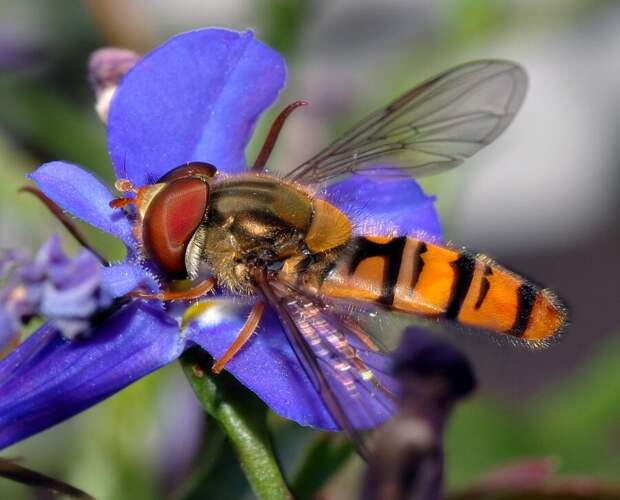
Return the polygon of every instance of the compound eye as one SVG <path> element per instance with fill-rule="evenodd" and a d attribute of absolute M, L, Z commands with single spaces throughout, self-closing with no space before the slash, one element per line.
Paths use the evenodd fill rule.
<path fill-rule="evenodd" d="M 214 176 L 217 171 L 216 167 L 211 164 L 202 162 L 191 162 L 175 168 L 165 174 L 157 181 L 158 183 L 167 182 L 182 178 L 210 178 Z"/>
<path fill-rule="evenodd" d="M 169 182 L 159 191 L 150 204 L 144 218 L 143 233 L 143 241 L 145 249 L 148 254 L 168 277 L 175 278 L 181 278 L 187 276 L 184 259 L 185 251 L 190 240 L 202 221 L 207 208 L 209 193 L 209 187 L 207 183 L 199 178 L 193 177 L 175 179 Z"/>

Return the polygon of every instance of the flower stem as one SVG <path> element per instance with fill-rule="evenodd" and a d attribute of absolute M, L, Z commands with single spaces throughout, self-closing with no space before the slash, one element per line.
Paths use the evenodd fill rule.
<path fill-rule="evenodd" d="M 237 456 L 241 466 L 255 494 L 261 499 L 293 499 L 274 454 L 266 421 L 267 408 L 262 402 L 226 373 L 215 375 L 211 372 L 212 359 L 199 349 L 191 349 L 180 358 L 185 373 L 195 393 L 203 407 L 218 423 L 228 438 Z"/>

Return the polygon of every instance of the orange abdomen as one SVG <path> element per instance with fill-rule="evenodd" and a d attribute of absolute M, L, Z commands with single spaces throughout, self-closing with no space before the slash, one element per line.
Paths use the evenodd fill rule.
<path fill-rule="evenodd" d="M 320 286 L 320 293 L 329 297 L 374 302 L 395 310 L 430 317 L 447 318 L 466 325 L 520 338 L 533 342 L 543 342 L 560 332 L 566 321 L 566 310 L 551 291 L 540 287 L 500 266 L 485 256 L 476 255 L 406 237 L 357 237 L 352 242 L 352 248 L 327 275 Z"/>

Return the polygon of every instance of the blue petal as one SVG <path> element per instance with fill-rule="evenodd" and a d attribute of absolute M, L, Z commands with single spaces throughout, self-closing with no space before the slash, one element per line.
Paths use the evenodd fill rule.
<path fill-rule="evenodd" d="M 226 365 L 226 369 L 244 385 L 258 396 L 275 412 L 284 418 L 292 420 L 302 425 L 331 430 L 339 429 L 288 342 L 274 311 L 267 310 L 258 329 L 250 340 L 236 356 Z M 237 336 L 249 312 L 249 308 L 220 301 L 188 327 L 187 339 L 194 342 L 210 353 L 216 359 L 221 358 L 227 348 Z M 375 426 L 391 416 L 372 401 L 368 401 L 367 408 L 373 415 L 364 415 L 362 427 Z M 377 359 L 363 359 L 371 366 L 385 370 L 385 357 L 374 355 Z M 349 416 L 354 424 L 359 417 L 351 413 Z"/>
<path fill-rule="evenodd" d="M 20 324 L 14 317 L 14 315 L 8 314 L 0 304 L 0 352 L 2 352 L 16 337 L 19 333 Z"/>
<path fill-rule="evenodd" d="M 29 338 L 15 351 L 0 363 L 0 449 L 8 446 L 60 422 L 92 406 L 140 378 L 177 358 L 182 351 L 183 345 L 179 338 L 177 325 L 160 311 L 141 302 L 134 302 L 108 319 L 93 331 L 88 339 L 67 341 L 49 325 L 45 325 Z"/>
<path fill-rule="evenodd" d="M 434 197 L 426 195 L 418 183 L 413 178 L 403 177 L 401 170 L 399 175 L 386 175 L 393 167 L 378 167 L 376 175 L 353 175 L 326 188 L 325 198 L 346 213 L 352 220 L 357 234 L 370 234 L 380 235 L 393 234 L 415 236 L 431 241 L 441 241 L 441 226 L 434 202 Z"/>
<path fill-rule="evenodd" d="M 115 236 L 129 246 L 133 246 L 134 242 L 131 225 L 123 211 L 110 208 L 109 203 L 114 197 L 104 185 L 92 175 L 79 167 L 65 162 L 55 161 L 43 165 L 27 177 L 33 180 L 46 195 L 67 212 L 96 227 Z"/>
<path fill-rule="evenodd" d="M 158 284 L 154 277 L 139 264 L 134 264 L 126 261 L 125 263 L 117 264 L 101 268 L 101 275 L 102 287 L 111 297 L 121 297 L 141 287 L 152 292 L 158 290 Z"/>
<path fill-rule="evenodd" d="M 284 84 L 286 76 L 285 63 L 279 54 L 254 38 L 251 32 L 239 33 L 221 29 L 203 29 L 176 36 L 144 57 L 123 79 L 112 101 L 108 124 L 108 142 L 110 152 L 118 177 L 130 178 L 137 186 L 152 182 L 173 168 L 190 161 L 212 162 L 222 172 L 238 173 L 246 167 L 244 152 L 258 116 L 273 103 Z"/>
<path fill-rule="evenodd" d="M 302 425 L 334 429 L 335 425 L 328 411 L 311 382 L 307 377 L 295 354 L 290 346 L 275 314 L 268 310 L 264 316 L 258 329 L 240 353 L 232 359 L 226 367 L 239 381 L 259 396 L 270 408 L 283 417 L 297 422 Z M 197 322 L 189 326 L 187 339 L 193 341 L 209 352 L 216 359 L 220 358 L 239 333 L 249 312 L 249 307 L 240 308 L 223 304 L 212 311 L 212 315 L 206 314 Z"/>

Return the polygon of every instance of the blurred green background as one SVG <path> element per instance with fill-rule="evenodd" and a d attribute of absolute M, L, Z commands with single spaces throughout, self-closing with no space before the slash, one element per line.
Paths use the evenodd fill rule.
<path fill-rule="evenodd" d="M 271 165 L 284 170 L 305 160 L 344 127 L 433 73 L 469 59 L 506 58 L 523 63 L 530 76 L 530 91 L 523 110 L 507 134 L 461 169 L 423 182 L 438 198 L 447 240 L 490 255 L 558 291 L 571 307 L 572 323 L 561 342 L 546 351 L 530 352 L 477 335 L 452 332 L 445 337 L 470 355 L 481 383 L 476 395 L 458 408 L 448 428 L 446 451 L 449 488 L 468 485 L 491 467 L 519 458 L 556 457 L 562 473 L 594 476 L 620 481 L 620 317 L 618 313 L 620 272 L 619 145 L 620 129 L 620 2 L 581 0 L 528 1 L 432 0 L 221 0 L 108 0 L 74 1 L 1 0 L 0 5 L 0 247 L 25 246 L 34 250 L 55 231 L 66 234 L 35 200 L 16 194 L 26 175 L 44 161 L 62 159 L 84 165 L 110 184 L 114 180 L 105 145 L 105 131 L 93 111 L 93 97 L 86 79 L 86 61 L 91 51 L 106 44 L 146 51 L 178 32 L 205 26 L 255 29 L 257 36 L 285 54 L 289 65 L 289 86 L 278 107 L 302 97 L 312 104 L 288 122 Z M 70 421 L 3 452 L 3 456 L 24 457 L 29 466 L 63 478 L 102 499 L 192 498 L 187 485 L 204 465 L 203 435 L 210 432 L 178 365 L 160 371 Z M 229 450 L 217 447 L 219 484 L 195 484 L 194 498 L 252 497 Z M 294 475 L 299 449 L 316 434 L 274 418 L 272 422 L 283 466 Z M 324 498 L 355 498 L 361 464 L 353 458 L 326 486 Z M 101 233 L 86 228 L 89 237 L 111 258 L 122 258 L 122 247 Z M 29 490 L 0 479 L 0 498 L 43 498 Z M 273 111 L 258 128 L 255 142 L 259 144 Z M 66 248 L 76 250 L 74 242 L 65 236 Z"/>

